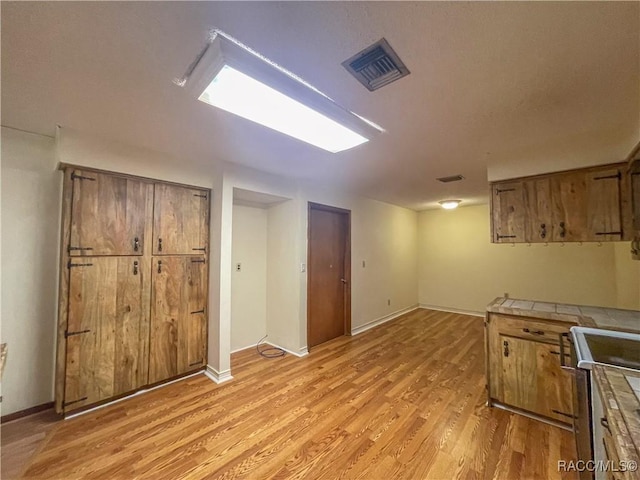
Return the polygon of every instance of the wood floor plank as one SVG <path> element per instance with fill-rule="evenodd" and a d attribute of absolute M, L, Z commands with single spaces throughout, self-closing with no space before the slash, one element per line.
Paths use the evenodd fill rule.
<path fill-rule="evenodd" d="M 564 430 L 486 406 L 482 320 L 480 318 L 420 309 L 355 337 L 341 337 L 314 348 L 307 357 L 262 358 L 253 348 L 232 355 L 233 381 L 218 386 L 203 376 L 192 377 L 57 424 L 25 470 L 24 478 L 159 479 L 237 479 L 369 479 L 577 478 L 557 471 L 557 460 L 575 460 L 572 435 Z"/>

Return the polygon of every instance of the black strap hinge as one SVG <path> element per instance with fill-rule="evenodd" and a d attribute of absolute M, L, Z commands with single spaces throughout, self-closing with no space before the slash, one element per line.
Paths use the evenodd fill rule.
<path fill-rule="evenodd" d="M 206 199 L 207 197 L 207 195 L 205 194 L 194 194 L 195 197 L 198 197 Z"/>
<path fill-rule="evenodd" d="M 201 251 L 206 252 L 206 247 L 203 247 L 199 248 L 192 248 L 193 251 Z"/>
<path fill-rule="evenodd" d="M 507 238 L 517 238 L 517 236 L 515 235 L 504 235 L 496 234 L 497 240 L 499 240 Z"/>
<path fill-rule="evenodd" d="M 70 260 L 67 265 L 68 268 L 77 267 L 93 266 L 93 263 L 72 263 Z"/>
<path fill-rule="evenodd" d="M 514 191 L 517 189 L 513 188 L 509 188 L 505 189 L 496 189 L 496 194 L 504 193 L 507 192 Z"/>
<path fill-rule="evenodd" d="M 621 178 L 621 173 L 619 170 L 617 173 L 613 175 L 609 175 L 605 176 L 594 177 L 593 180 L 597 180 L 612 179 L 617 178 L 619 181 Z"/>
<path fill-rule="evenodd" d="M 622 231 L 613 231 L 611 232 L 597 232 L 594 234 L 600 236 L 609 235 L 622 235 Z"/>
<path fill-rule="evenodd" d="M 93 250 L 93 247 L 80 247 L 82 246 L 74 247 L 69 245 L 67 248 L 68 253 L 70 253 L 73 251 L 89 251 Z"/>
<path fill-rule="evenodd" d="M 77 403 L 84 401 L 88 399 L 86 396 L 81 398 L 80 399 L 68 402 L 63 402 L 63 408 L 68 406 L 69 405 Z"/>
<path fill-rule="evenodd" d="M 195 311 L 189 312 L 192 314 L 198 314 L 202 313 L 203 314 L 205 313 L 205 309 L 203 307 L 203 309 Z"/>
<path fill-rule="evenodd" d="M 192 259 L 191 262 L 194 263 L 205 263 L 205 259 Z"/>
<path fill-rule="evenodd" d="M 71 336 L 79 335 L 81 334 L 88 333 L 92 330 L 86 329 L 86 330 L 71 332 L 65 331 L 64 335 L 66 339 L 67 338 Z"/>

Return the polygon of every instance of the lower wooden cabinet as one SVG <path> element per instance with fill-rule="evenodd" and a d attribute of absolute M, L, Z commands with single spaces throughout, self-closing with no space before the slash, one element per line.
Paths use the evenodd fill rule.
<path fill-rule="evenodd" d="M 564 423 L 571 423 L 573 414 L 572 389 L 572 374 L 561 368 L 560 355 L 560 336 L 568 331 L 570 326 L 565 323 L 544 322 L 537 319 L 517 318 L 503 315 L 488 313 L 486 326 L 488 391 L 490 404 L 499 403 Z M 569 363 L 569 351 L 564 351 L 565 363 Z"/>
<path fill-rule="evenodd" d="M 132 391 L 147 383 L 147 376 L 149 320 L 149 287 L 148 276 L 150 270 L 142 257 L 84 257 L 71 259 L 68 264 L 69 274 L 69 309 L 66 333 L 66 360 L 64 398 L 63 408 L 75 409 Z"/>
<path fill-rule="evenodd" d="M 206 317 L 205 312 L 206 300 L 207 270 L 204 257 L 170 257 L 153 257 L 153 274 L 149 375 L 149 383 L 155 383 L 203 367 L 206 359 Z"/>

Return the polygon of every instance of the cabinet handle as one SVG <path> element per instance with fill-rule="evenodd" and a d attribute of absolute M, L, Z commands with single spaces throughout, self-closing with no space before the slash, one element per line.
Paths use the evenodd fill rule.
<path fill-rule="evenodd" d="M 546 238 L 546 224 L 542 223 L 540 226 L 541 230 L 540 232 L 540 236 L 542 239 Z"/>
<path fill-rule="evenodd" d="M 524 328 L 521 330 L 525 333 L 529 333 L 535 335 L 545 335 L 545 332 L 540 330 L 531 331 L 529 328 Z"/>
<path fill-rule="evenodd" d="M 134 261 L 133 264 L 133 275 L 137 275 L 138 273 L 138 265 L 139 265 L 138 261 Z"/>
<path fill-rule="evenodd" d="M 160 238 L 158 238 L 158 251 L 161 252 L 162 252 L 162 239 Z"/>
<path fill-rule="evenodd" d="M 567 235 L 566 234 L 565 222 L 561 222 L 559 223 L 560 229 L 560 237 L 563 238 Z"/>
<path fill-rule="evenodd" d="M 134 239 L 134 251 L 139 251 L 139 239 L 140 238 L 136 237 Z"/>
<path fill-rule="evenodd" d="M 157 271 L 159 274 L 162 273 L 162 261 L 158 261 L 158 269 Z"/>
<path fill-rule="evenodd" d="M 504 347 L 503 354 L 506 357 L 510 356 L 509 355 L 509 345 L 507 340 L 503 341 L 503 349 Z"/>

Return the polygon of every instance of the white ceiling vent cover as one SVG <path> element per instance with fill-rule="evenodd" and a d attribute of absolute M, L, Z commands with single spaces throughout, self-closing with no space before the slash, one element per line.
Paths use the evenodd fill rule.
<path fill-rule="evenodd" d="M 410 72 L 386 40 L 382 39 L 358 53 L 341 64 L 361 83 L 369 90 L 373 91 L 409 74 Z"/>

